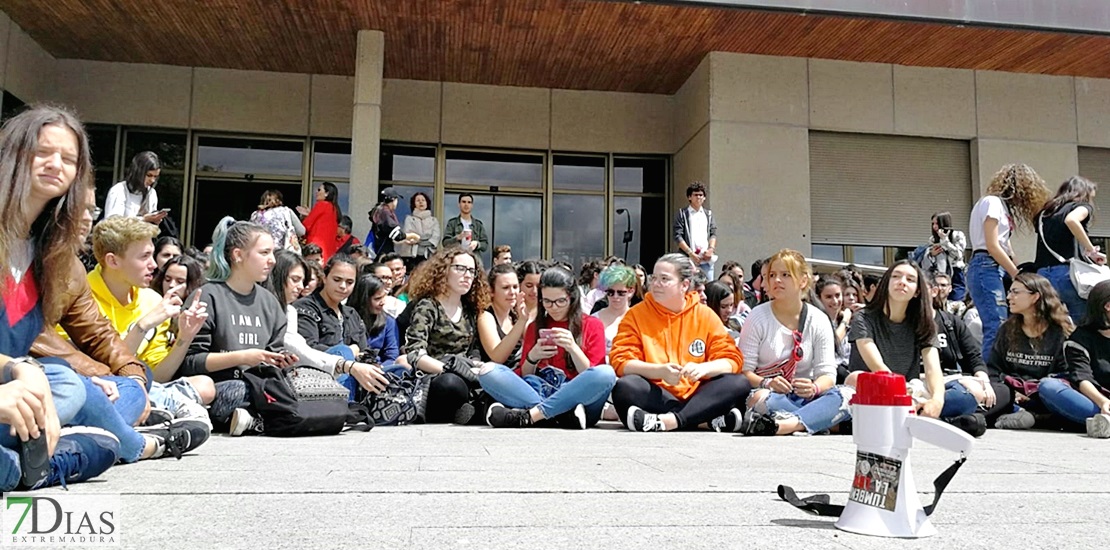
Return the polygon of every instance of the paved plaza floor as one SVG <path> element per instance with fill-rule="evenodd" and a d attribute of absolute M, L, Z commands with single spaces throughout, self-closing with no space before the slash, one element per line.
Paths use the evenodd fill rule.
<path fill-rule="evenodd" d="M 461 549 L 676 548 L 1086 548 L 1105 547 L 1110 536 L 1110 440 L 1093 440 L 1077 434 L 992 431 L 979 440 L 969 460 L 949 487 L 933 519 L 940 533 L 929 539 L 898 541 L 856 535 L 835 530 L 830 519 L 807 515 L 776 498 L 777 484 L 791 484 L 800 494 L 829 493 L 836 504 L 846 501 L 853 471 L 855 447 L 850 436 L 753 438 L 705 432 L 653 434 L 633 434 L 611 422 L 587 431 L 511 430 L 441 425 L 377 428 L 370 432 L 300 440 L 218 436 L 180 461 L 168 459 L 115 467 L 95 481 L 70 487 L 74 492 L 122 494 L 121 546 L 139 549 L 200 548 L 273 550 L 291 548 L 457 548 Z M 918 485 L 931 491 L 931 480 L 957 457 L 951 453 L 919 443 L 912 453 Z"/>

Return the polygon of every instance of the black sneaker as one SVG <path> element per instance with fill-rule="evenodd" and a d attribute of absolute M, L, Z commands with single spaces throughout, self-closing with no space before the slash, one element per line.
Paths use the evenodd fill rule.
<path fill-rule="evenodd" d="M 150 459 L 164 458 L 168 454 L 180 459 L 184 453 L 188 452 L 198 447 L 208 439 L 211 430 L 208 425 L 201 421 L 192 419 L 179 419 L 161 426 L 138 429 L 139 433 L 145 436 L 154 438 L 156 442 L 156 448 Z"/>
<path fill-rule="evenodd" d="M 733 408 L 727 413 L 712 419 L 708 424 L 710 429 L 716 432 L 738 432 L 743 423 L 743 413 L 737 408 Z"/>
<path fill-rule="evenodd" d="M 981 436 L 985 433 L 987 428 L 985 416 L 981 413 L 973 413 L 975 414 L 962 415 L 955 417 L 941 419 L 946 422 L 964 431 L 970 435 L 977 438 Z"/>
<path fill-rule="evenodd" d="M 556 416 L 554 420 L 559 428 L 566 429 L 583 430 L 587 428 L 587 417 L 584 405 L 578 404 L 571 410 Z"/>
<path fill-rule="evenodd" d="M 464 403 L 459 407 L 454 416 L 454 423 L 460 425 L 468 425 L 475 416 L 476 414 L 476 408 L 470 403 Z"/>
<path fill-rule="evenodd" d="M 778 430 L 778 426 L 773 417 L 759 413 L 754 410 L 748 410 L 743 416 L 742 422 L 739 431 L 744 434 L 750 436 L 773 436 L 777 434 Z"/>
<path fill-rule="evenodd" d="M 626 425 L 631 431 L 638 432 L 661 432 L 666 430 L 664 424 L 657 414 L 647 413 L 638 407 L 630 406 L 626 414 Z"/>
<path fill-rule="evenodd" d="M 96 477 L 115 464 L 119 457 L 120 447 L 118 437 L 104 430 L 83 426 L 62 428 L 54 453 L 49 459 L 51 469 L 46 479 L 31 489 L 35 489 L 61 484 L 64 488 L 69 483 L 81 482 Z"/>
<path fill-rule="evenodd" d="M 174 415 L 168 410 L 160 408 L 152 407 L 148 416 L 142 424 L 143 427 L 153 426 L 157 426 L 165 423 L 170 422 L 174 419 Z"/>
<path fill-rule="evenodd" d="M 486 421 L 490 427 L 499 428 L 521 428 L 530 426 L 532 423 L 529 411 L 525 409 L 510 409 L 499 403 L 494 403 L 487 408 Z"/>

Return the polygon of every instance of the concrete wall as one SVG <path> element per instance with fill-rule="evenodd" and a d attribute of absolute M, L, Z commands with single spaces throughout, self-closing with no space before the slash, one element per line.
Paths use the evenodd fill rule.
<path fill-rule="evenodd" d="M 682 191 L 691 179 L 703 179 L 711 189 L 708 206 L 715 210 L 719 231 L 718 250 L 721 257 L 748 262 L 785 246 L 810 251 L 808 130 L 916 136 L 970 140 L 973 172 L 968 188 L 976 200 L 1001 165 L 1020 161 L 1035 167 L 1051 188 L 1078 171 L 1077 146 L 1110 147 L 1110 80 L 936 68 L 924 68 L 815 59 L 773 57 L 715 52 L 708 55 L 675 96 L 674 208 L 685 204 Z M 1019 234 L 1014 243 L 1020 261 L 1031 259 L 1035 244 L 1031 236 Z"/>

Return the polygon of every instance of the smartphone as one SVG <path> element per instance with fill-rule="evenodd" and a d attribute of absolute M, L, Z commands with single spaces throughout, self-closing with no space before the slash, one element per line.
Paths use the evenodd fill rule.
<path fill-rule="evenodd" d="M 159 210 L 159 213 L 168 213 L 172 210 L 169 208 L 163 208 Z"/>
<path fill-rule="evenodd" d="M 554 331 L 551 329 L 539 329 L 539 337 L 542 345 L 554 345 L 553 336 L 554 338 Z"/>
<path fill-rule="evenodd" d="M 25 487 L 30 488 L 42 483 L 48 477 L 51 468 L 49 462 L 48 447 L 45 435 L 40 433 L 39 437 L 30 439 L 22 444 L 20 448 L 20 457 L 22 476 L 21 482 Z"/>

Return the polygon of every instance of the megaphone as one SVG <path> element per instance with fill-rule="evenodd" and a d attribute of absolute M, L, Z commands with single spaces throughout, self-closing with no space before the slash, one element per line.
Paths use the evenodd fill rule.
<path fill-rule="evenodd" d="M 844 507 L 829 505 L 827 494 L 799 499 L 791 488 L 779 485 L 779 496 L 800 508 L 823 515 L 840 516 L 834 526 L 844 531 L 873 536 L 905 538 L 921 538 L 937 534 L 929 519 L 944 489 L 971 452 L 974 439 L 965 432 L 938 420 L 916 416 L 903 376 L 891 373 L 860 373 L 857 382 L 857 391 L 851 402 L 853 421 L 853 438 L 857 448 L 855 470 L 848 502 Z M 933 482 L 936 490 L 933 504 L 923 507 L 918 496 L 911 468 L 910 451 L 916 439 L 958 453 L 961 457 Z"/>

